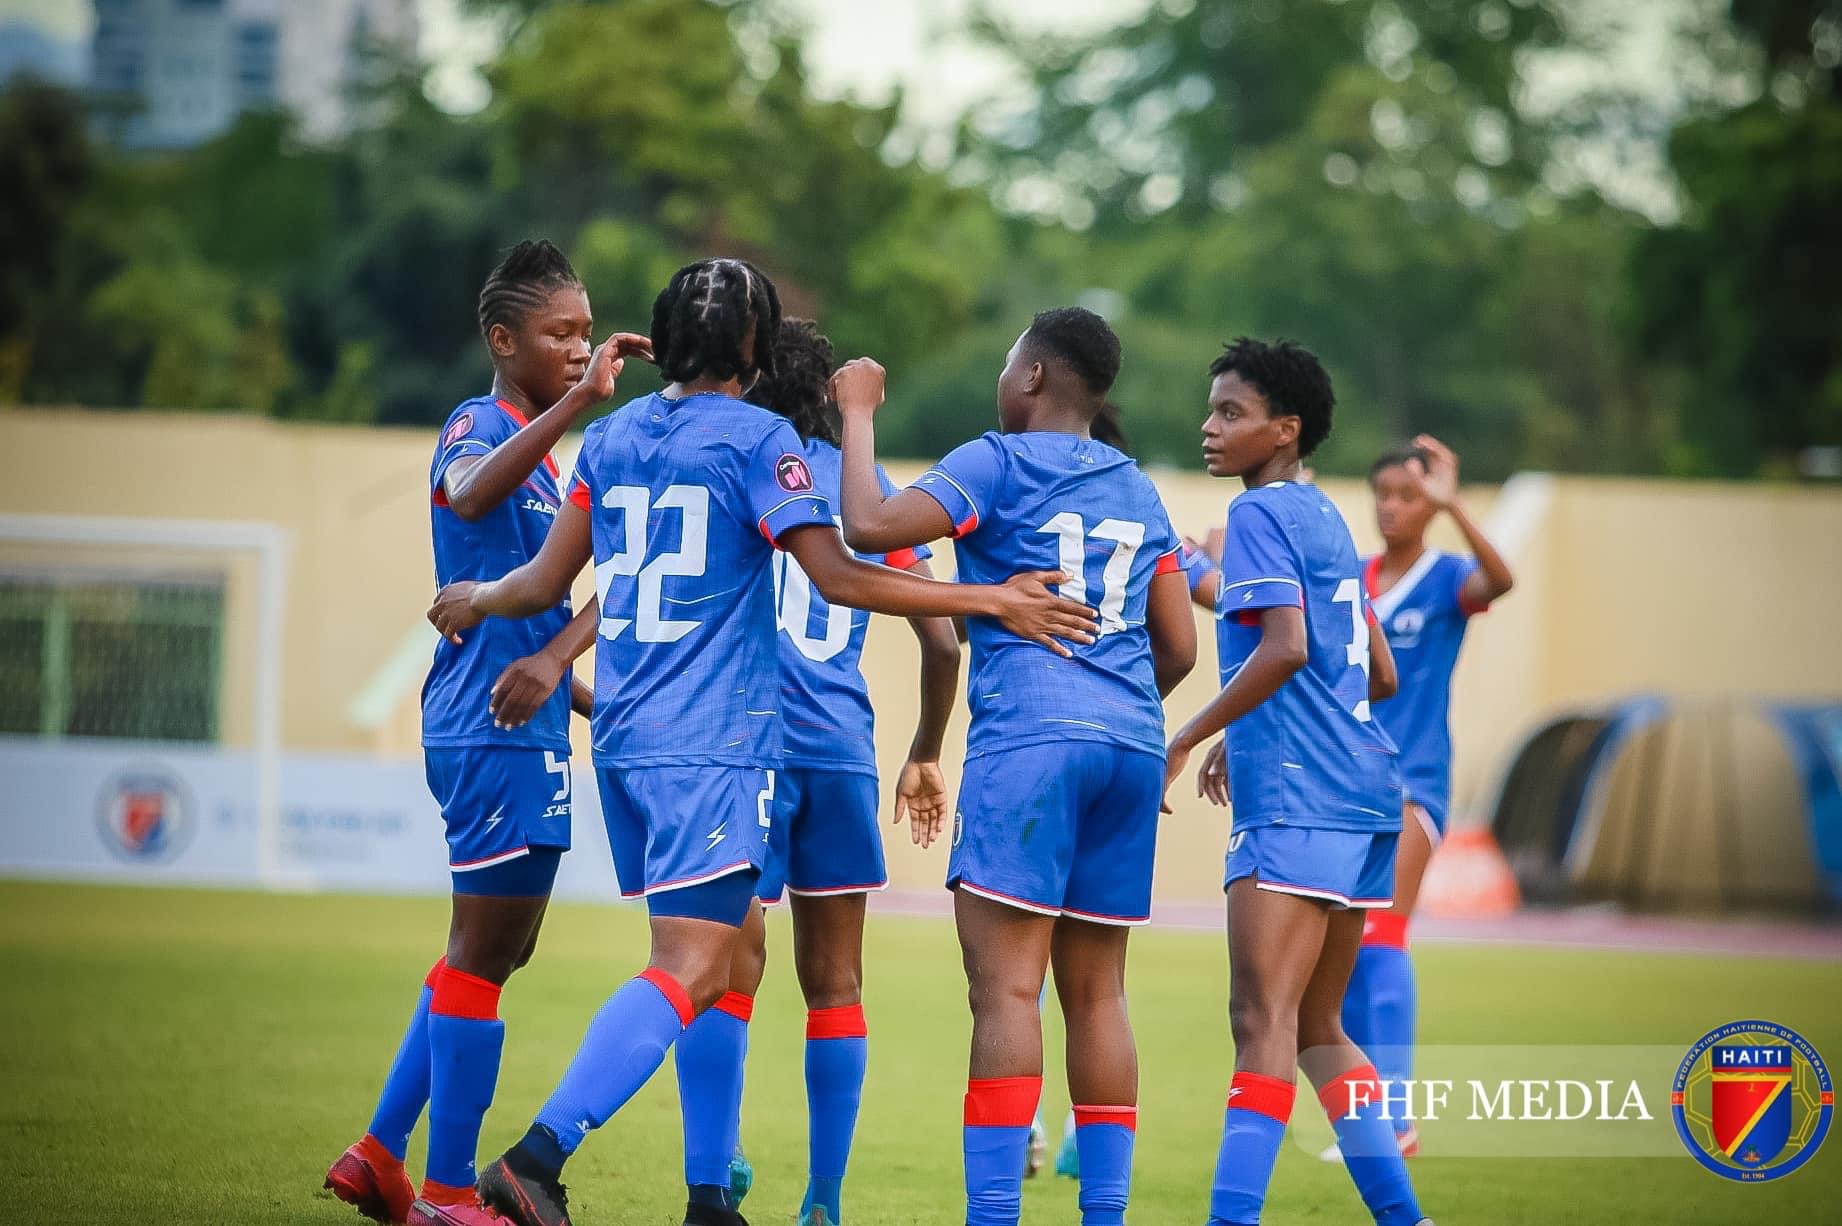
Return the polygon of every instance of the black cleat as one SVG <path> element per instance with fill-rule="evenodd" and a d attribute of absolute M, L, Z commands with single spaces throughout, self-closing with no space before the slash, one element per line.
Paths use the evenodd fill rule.
<path fill-rule="evenodd" d="M 514 1164 L 520 1153 L 515 1147 L 489 1165 L 479 1176 L 477 1188 L 482 1202 L 519 1226 L 571 1226 L 567 1208 L 567 1191 L 554 1176 L 547 1175 L 525 1163 Z"/>
<path fill-rule="evenodd" d="M 706 1205 L 688 1204 L 683 1226 L 748 1226 L 746 1219 L 734 1208 L 720 1208 Z"/>

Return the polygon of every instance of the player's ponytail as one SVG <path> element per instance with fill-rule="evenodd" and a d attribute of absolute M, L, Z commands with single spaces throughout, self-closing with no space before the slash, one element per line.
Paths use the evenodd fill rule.
<path fill-rule="evenodd" d="M 494 324 L 516 329 L 530 313 L 543 305 L 549 294 L 566 286 L 579 286 L 581 282 L 564 254 L 548 240 L 524 240 L 514 246 L 488 276 L 479 296 L 478 317 L 482 336 L 488 336 Z"/>
<path fill-rule="evenodd" d="M 780 330 L 781 308 L 777 290 L 770 279 L 746 261 L 722 258 L 701 261 L 681 268 L 655 300 L 650 334 L 660 370 L 668 381 L 682 383 L 702 376 L 723 380 L 757 373 L 765 379 L 775 372 L 775 340 Z M 752 333 L 752 362 L 745 354 Z"/>
<path fill-rule="evenodd" d="M 773 373 L 764 374 L 748 397 L 751 402 L 787 417 L 803 440 L 819 439 L 838 446 L 841 441 L 841 421 L 827 389 L 835 366 L 834 350 L 828 338 L 819 332 L 814 321 L 790 318 L 782 320 L 773 348 Z"/>

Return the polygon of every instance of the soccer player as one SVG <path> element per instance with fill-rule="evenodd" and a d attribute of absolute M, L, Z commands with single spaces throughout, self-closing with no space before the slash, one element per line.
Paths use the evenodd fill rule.
<path fill-rule="evenodd" d="M 844 526 L 852 548 L 887 551 L 953 537 L 962 580 L 988 580 L 1022 566 L 1058 567 L 1069 576 L 1061 592 L 1100 609 L 1100 637 L 1063 660 L 1041 653 L 989 618 L 972 618 L 971 725 L 949 869 L 974 1021 L 963 1134 L 968 1226 L 1017 1223 L 1030 1126 L 1040 1099 L 1044 1058 L 1038 998 L 1050 963 L 1067 1024 L 1067 1076 L 1075 1107 L 1084 1226 L 1116 1226 L 1124 1220 L 1137 1111 L 1137 1062 L 1123 988 L 1129 927 L 1147 922 L 1162 776 L 1163 696 L 1194 666 L 1195 632 L 1173 530 L 1154 487 L 1127 455 L 1091 438 L 1090 428 L 1120 367 L 1120 342 L 1098 314 L 1072 307 L 1039 313 L 1008 354 L 996 388 L 1000 430 L 960 446 L 901 493 L 886 497 L 876 480 L 873 415 L 884 394 L 880 367 L 864 361 L 848 364 L 836 378 L 835 395 L 844 416 Z"/>
<path fill-rule="evenodd" d="M 1315 486 L 1298 481 L 1300 464 L 1330 433 L 1334 396 L 1329 378 L 1313 355 L 1291 341 L 1273 344 L 1242 338 L 1214 360 L 1202 452 L 1211 475 L 1239 478 L 1247 488 L 1229 505 L 1221 566 L 1217 632 L 1223 689 L 1171 738 L 1166 780 L 1174 779 L 1196 749 L 1227 729 L 1205 758 L 1197 791 L 1223 805 L 1231 783 L 1234 809 L 1225 874 L 1235 1063 L 1210 1207 L 1210 1226 L 1256 1224 L 1294 1099 L 1296 1068 L 1311 1078 L 1334 1125 L 1347 1168 L 1375 1220 L 1385 1226 L 1412 1226 L 1422 1218 L 1406 1170 L 1375 1095 L 1376 1071 L 1340 1027 L 1342 999 L 1360 941 L 1363 910 L 1389 904 L 1402 806 L 1394 747 L 1370 716 L 1370 702 L 1394 692 L 1393 662 L 1362 596 L 1360 564 L 1342 516 Z"/>
<path fill-rule="evenodd" d="M 1451 747 L 1448 714 L 1451 679 L 1469 619 L 1513 587 L 1511 569 L 1466 510 L 1458 492 L 1459 457 L 1433 436 L 1421 435 L 1409 444 L 1388 449 L 1371 467 L 1370 479 L 1384 549 L 1364 562 L 1364 586 L 1395 658 L 1400 677 L 1399 694 L 1376 707 L 1375 718 L 1399 748 L 1405 807 L 1391 907 L 1366 912 L 1361 946 L 1343 1008 L 1344 1027 L 1353 1040 L 1373 1055 L 1382 1077 L 1393 1082 L 1411 1077 L 1417 989 L 1408 950 L 1408 928 L 1426 868 L 1447 827 Z M 1426 529 L 1442 511 L 1449 515 L 1470 549 L 1471 557 L 1448 554 L 1425 544 Z M 1418 1135 L 1411 1120 L 1400 1119 L 1393 1124 L 1403 1154 L 1417 1153 Z"/>
<path fill-rule="evenodd" d="M 649 1079 L 681 1032 L 730 989 L 737 959 L 761 957 L 759 926 L 743 938 L 771 831 L 781 754 L 780 679 L 771 566 L 774 549 L 786 549 L 828 603 L 906 616 L 995 616 L 1021 637 L 1063 653 L 1090 640 L 1097 624 L 1089 608 L 1049 592 L 1059 573 L 1017 575 L 1001 586 L 947 584 L 859 560 L 845 550 L 829 503 L 817 490 L 798 435 L 786 419 L 740 399 L 760 375 L 772 375 L 781 308 L 772 282 L 744 261 L 714 258 L 681 268 L 655 302 L 650 336 L 668 386 L 589 426 L 567 500 L 536 558 L 496 582 L 451 584 L 439 594 L 429 617 L 442 633 L 461 638 L 487 617 L 524 618 L 554 606 L 592 555 L 599 598 L 593 742 L 603 811 L 623 895 L 646 899 L 653 941 L 647 967 L 612 996 L 591 1021 L 575 1058 L 524 1138 L 480 1175 L 484 1199 L 519 1226 L 564 1226 L 569 1220 L 560 1171 L 577 1146 Z M 724 1182 L 692 1188 L 686 1210 L 686 1226 L 743 1226 L 731 1202 Z"/>
<path fill-rule="evenodd" d="M 802 1226 L 836 1226 L 867 1060 L 867 1033 L 861 1000 L 865 895 L 887 885 L 882 843 L 877 824 L 878 788 L 870 695 L 860 665 L 869 616 L 858 610 L 828 605 L 790 555 L 775 555 L 783 749 L 769 859 L 756 893 L 765 904 L 790 896 L 796 972 L 808 1011 L 804 1067 L 809 1111 L 809 1172 L 799 1220 Z M 839 504 L 839 418 L 827 387 L 835 366 L 832 346 L 811 321 L 787 319 L 780 326 L 773 374 L 760 381 L 747 399 L 787 418 L 799 434 L 816 489 L 835 509 Z M 955 697 L 960 651 L 950 619 L 911 618 L 921 649 L 919 722 L 896 786 L 893 820 L 909 822 L 916 845 L 931 846 L 945 821 L 946 789 L 938 758 Z M 729 1084 L 724 1058 L 733 1053 L 735 1089 L 753 991 L 732 985 L 733 1008 L 725 1015 L 722 1002 L 691 1027 L 676 1049 L 690 1160 L 695 1149 L 707 1167 L 689 1182 L 708 1182 L 729 1158 L 718 1138 L 691 1138 L 690 1128 L 704 1080 Z M 869 555 L 866 559 L 928 577 L 927 548 Z M 714 1060 L 699 1059 L 706 1024 L 726 1032 L 708 1043 Z M 696 1075 L 713 1063 L 719 1067 L 711 1078 Z M 885 490 L 895 489 L 878 469 Z"/>
<path fill-rule="evenodd" d="M 448 946 L 424 985 L 366 1135 L 335 1162 L 325 1180 L 337 1196 L 378 1221 L 465 1224 L 491 1220 L 475 1197 L 475 1153 L 482 1117 L 494 1094 L 504 1029 L 496 1008 L 502 985 L 532 954 L 561 855 L 570 840 L 569 713 L 589 714 L 590 694 L 578 683 L 559 687 L 567 662 L 593 634 L 593 611 L 572 618 L 561 597 L 524 622 L 497 622 L 461 643 L 439 641 L 421 699 L 427 778 L 446 822 L 453 895 Z M 610 397 L 627 354 L 651 355 L 646 338 L 618 333 L 591 354 L 589 298 L 562 253 L 546 241 L 519 243 L 492 272 L 481 291 L 477 315 L 495 370 L 492 392 L 457 406 L 441 432 L 429 479 L 437 583 L 495 578 L 535 555 L 561 502 L 551 447 L 582 413 Z M 430 1129 L 427 1175 L 418 1199 L 402 1166 L 407 1140 L 426 1102 Z M 542 691 L 535 715 L 509 728 L 492 713 L 493 692 Z"/>

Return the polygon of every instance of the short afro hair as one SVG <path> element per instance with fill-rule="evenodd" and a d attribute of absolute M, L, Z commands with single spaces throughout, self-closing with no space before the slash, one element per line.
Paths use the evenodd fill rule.
<path fill-rule="evenodd" d="M 1310 456 L 1331 433 L 1335 398 L 1331 380 L 1316 356 L 1297 342 L 1285 338 L 1271 343 L 1242 336 L 1227 344 L 1221 354 L 1209 365 L 1211 379 L 1233 372 L 1262 393 L 1275 416 L 1296 416 L 1301 420 L 1297 451 L 1301 459 Z"/>
<path fill-rule="evenodd" d="M 1422 448 L 1410 442 L 1399 442 L 1389 446 L 1380 453 L 1370 467 L 1369 476 L 1371 481 L 1382 472 L 1390 468 L 1407 466 L 1414 461 L 1418 461 L 1423 470 L 1428 466 L 1429 454 Z"/>
<path fill-rule="evenodd" d="M 1034 316 L 1025 338 L 1033 351 L 1058 360 L 1077 375 L 1092 394 L 1101 398 L 1109 391 L 1118 376 L 1122 359 L 1119 339 L 1101 315 L 1080 307 L 1068 307 L 1043 311 Z"/>
<path fill-rule="evenodd" d="M 841 421 L 829 393 L 829 380 L 836 366 L 833 346 L 810 319 L 783 318 L 773 346 L 773 372 L 764 374 L 747 397 L 748 401 L 786 417 L 804 441 L 816 438 L 839 446 Z"/>

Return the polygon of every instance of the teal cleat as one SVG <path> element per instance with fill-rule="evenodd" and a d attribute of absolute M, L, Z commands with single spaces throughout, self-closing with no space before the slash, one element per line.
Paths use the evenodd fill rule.
<path fill-rule="evenodd" d="M 732 1157 L 730 1168 L 730 1198 L 732 1207 L 739 1207 L 752 1188 L 754 1177 L 752 1165 L 739 1147 Z"/>
<path fill-rule="evenodd" d="M 1056 1176 L 1069 1178 L 1078 1182 L 1080 1177 L 1079 1153 L 1075 1135 L 1069 1132 L 1064 1138 L 1058 1150 L 1054 1164 L 1054 1172 Z"/>

